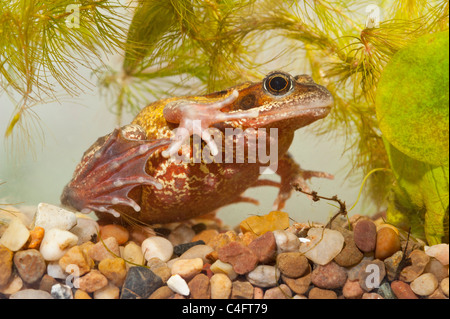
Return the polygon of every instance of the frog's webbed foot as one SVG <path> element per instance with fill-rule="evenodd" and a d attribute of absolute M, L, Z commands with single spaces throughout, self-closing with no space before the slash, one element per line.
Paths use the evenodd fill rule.
<path fill-rule="evenodd" d="M 335 177 L 329 173 L 317 171 L 303 170 L 287 153 L 279 160 L 278 165 L 277 174 L 281 177 L 281 181 L 279 183 L 269 180 L 259 180 L 252 186 L 272 186 L 279 187 L 279 192 L 273 206 L 273 210 L 280 210 L 284 208 L 286 202 L 290 197 L 293 191 L 293 185 L 297 185 L 302 188 L 305 192 L 311 192 L 311 190 L 307 183 L 308 180 L 314 177 L 332 179 Z"/>
<path fill-rule="evenodd" d="M 73 179 L 66 185 L 61 196 L 62 204 L 73 207 L 82 212 L 94 211 L 111 213 L 116 217 L 121 216 L 112 206 L 119 205 L 131 206 L 135 211 L 140 211 L 140 206 L 132 199 L 128 195 L 131 189 L 140 185 L 151 185 L 157 188 L 163 187 L 157 180 L 147 174 L 145 170 L 148 158 L 156 151 L 170 143 L 169 139 L 151 140 L 145 140 L 146 136 L 142 128 L 137 125 L 129 125 L 116 130 L 112 133 L 99 139 L 84 155 L 74 174 Z"/>
<path fill-rule="evenodd" d="M 218 152 L 218 147 L 214 141 L 212 135 L 208 132 L 208 128 L 215 124 L 231 120 L 235 120 L 258 117 L 258 110 L 240 111 L 236 111 L 232 113 L 226 113 L 219 110 L 236 100 L 239 95 L 238 90 L 234 90 L 227 96 L 214 102 L 202 103 L 186 99 L 172 102 L 166 105 L 163 112 L 165 118 L 168 122 L 180 124 L 176 130 L 175 135 L 171 144 L 166 150 L 162 152 L 162 156 L 169 157 L 177 153 L 184 143 L 195 133 L 200 133 L 201 137 L 206 143 L 214 157 Z"/>

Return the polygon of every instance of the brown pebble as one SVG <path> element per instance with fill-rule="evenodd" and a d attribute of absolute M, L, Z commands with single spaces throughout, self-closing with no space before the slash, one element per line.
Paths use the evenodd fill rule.
<path fill-rule="evenodd" d="M 391 256 L 401 248 L 399 236 L 392 228 L 388 227 L 384 227 L 379 230 L 377 234 L 377 241 L 375 251 L 375 258 L 378 259 L 383 260 Z"/>
<path fill-rule="evenodd" d="M 276 287 L 270 288 L 265 291 L 263 299 L 290 299 L 292 296 L 292 292 L 287 285 L 283 284 L 280 284 L 280 285 Z"/>
<path fill-rule="evenodd" d="M 393 292 L 398 299 L 418 299 L 418 298 L 414 293 L 411 288 L 409 284 L 402 281 L 393 281 L 391 284 L 391 288 Z"/>
<path fill-rule="evenodd" d="M 311 280 L 314 285 L 320 288 L 329 289 L 335 289 L 343 287 L 347 279 L 347 274 L 344 268 L 332 261 L 325 265 L 318 265 L 313 271 L 311 275 Z"/>
<path fill-rule="evenodd" d="M 363 254 L 358 248 L 355 243 L 353 239 L 353 238 L 344 235 L 345 245 L 343 249 L 341 251 L 334 259 L 335 262 L 339 265 L 343 267 L 349 267 L 358 264 L 362 259 L 364 255 Z"/>
<path fill-rule="evenodd" d="M 372 221 L 367 219 L 363 219 L 358 221 L 354 227 L 354 241 L 357 247 L 363 252 L 370 252 L 374 251 L 377 241 L 377 234 L 376 225 Z"/>
<path fill-rule="evenodd" d="M 211 240 L 220 233 L 217 230 L 213 229 L 206 229 L 197 234 L 192 238 L 191 242 L 202 240 L 208 245 L 210 241 Z"/>
<path fill-rule="evenodd" d="M 79 288 L 89 293 L 96 291 L 104 287 L 108 284 L 108 281 L 106 277 L 97 270 L 91 270 L 89 273 L 81 277 L 74 280 L 74 286 Z"/>
<path fill-rule="evenodd" d="M 284 283 L 286 283 L 289 288 L 295 293 L 299 295 L 301 295 L 305 294 L 308 290 L 310 286 L 311 282 L 311 275 L 310 273 L 300 278 L 290 278 L 283 275 L 281 277 Z"/>
<path fill-rule="evenodd" d="M 46 274 L 42 277 L 42 278 L 39 285 L 39 290 L 48 291 L 46 292 L 51 293 L 51 287 L 59 282 L 54 278 Z"/>
<path fill-rule="evenodd" d="M 254 287 L 254 294 L 253 299 L 263 299 L 264 293 L 263 289 L 259 287 Z"/>
<path fill-rule="evenodd" d="M 108 258 L 101 261 L 98 265 L 98 269 L 109 281 L 111 283 L 118 287 L 122 286 L 125 280 L 127 273 L 125 262 L 122 258 L 114 258 L 112 259 Z"/>
<path fill-rule="evenodd" d="M 277 251 L 277 247 L 274 234 L 270 230 L 262 235 L 253 240 L 248 246 L 255 254 L 257 256 L 260 263 L 269 263 L 274 260 Z M 254 234 L 249 232 L 244 233 L 247 234 Z"/>
<path fill-rule="evenodd" d="M 308 296 L 309 299 L 337 299 L 337 295 L 334 291 L 330 290 L 323 289 L 315 287 L 311 289 Z"/>
<path fill-rule="evenodd" d="M 276 263 L 278 268 L 282 274 L 288 277 L 295 278 L 301 277 L 309 268 L 309 264 L 308 260 L 302 253 L 298 252 L 288 252 L 284 253 L 277 254 Z"/>
<path fill-rule="evenodd" d="M 154 291 L 149 297 L 149 299 L 168 299 L 174 296 L 174 292 L 167 286 L 162 286 Z"/>
<path fill-rule="evenodd" d="M 409 256 L 410 262 L 411 260 L 411 265 L 403 268 L 400 274 L 400 280 L 407 282 L 411 282 L 421 275 L 424 271 L 426 267 L 430 260 L 430 256 L 426 255 L 424 251 L 418 250 L 413 250 Z"/>
<path fill-rule="evenodd" d="M 88 254 L 92 259 L 96 261 L 100 261 L 107 258 L 114 258 L 118 257 L 120 253 L 119 248 L 116 237 L 110 237 L 98 242 L 90 247 L 88 253 Z"/>
<path fill-rule="evenodd" d="M 364 291 L 369 292 L 374 289 L 380 286 L 386 274 L 385 264 L 380 260 L 376 259 L 374 260 L 368 260 L 361 263 L 361 267 L 358 273 L 359 284 Z"/>
<path fill-rule="evenodd" d="M 226 262 L 232 264 L 234 271 L 238 274 L 245 274 L 249 272 L 255 268 L 258 263 L 258 259 L 256 255 L 246 246 L 238 242 L 231 242 L 226 245 L 218 250 L 218 256 L 221 261 Z"/>
<path fill-rule="evenodd" d="M 100 229 L 100 237 L 104 240 L 110 237 L 112 237 L 116 238 L 118 245 L 122 245 L 126 243 L 128 241 L 129 237 L 129 231 L 124 227 L 120 225 L 114 224 L 107 224 L 109 225 L 102 226 Z"/>
<path fill-rule="evenodd" d="M 0 244 L 0 286 L 6 285 L 8 282 L 11 276 L 13 267 L 13 252 L 6 247 Z"/>
<path fill-rule="evenodd" d="M 252 284 L 247 281 L 236 280 L 232 282 L 232 286 L 231 299 L 252 299 L 254 294 L 254 288 Z"/>
<path fill-rule="evenodd" d="M 361 287 L 359 283 L 359 281 L 353 281 L 347 280 L 343 288 L 342 289 L 343 296 L 347 299 L 360 299 L 364 293 L 364 291 Z"/>
<path fill-rule="evenodd" d="M 209 277 L 203 274 L 198 274 L 195 276 L 189 281 L 188 286 L 190 290 L 190 295 L 192 299 L 210 299 L 211 297 L 211 287 Z"/>
<path fill-rule="evenodd" d="M 92 297 L 86 292 L 82 290 L 78 289 L 75 293 L 74 295 L 74 299 L 92 299 Z"/>
<path fill-rule="evenodd" d="M 46 270 L 46 263 L 43 257 L 39 251 L 35 249 L 26 249 L 28 250 L 19 251 L 15 253 L 14 258 L 14 264 L 20 276 L 24 282 L 31 284 L 37 282 L 44 274 Z"/>
<path fill-rule="evenodd" d="M 74 265 L 78 268 L 76 270 L 79 277 L 85 274 L 90 271 L 90 269 L 95 265 L 91 258 L 84 253 L 82 247 L 78 246 L 73 246 L 75 247 L 70 248 L 58 262 L 61 268 L 68 273 L 70 273 L 69 269 L 70 269 L 69 265 Z M 73 267 L 72 270 L 73 272 Z"/>
<path fill-rule="evenodd" d="M 365 293 L 363 294 L 361 299 L 385 299 L 382 296 L 377 293 Z"/>

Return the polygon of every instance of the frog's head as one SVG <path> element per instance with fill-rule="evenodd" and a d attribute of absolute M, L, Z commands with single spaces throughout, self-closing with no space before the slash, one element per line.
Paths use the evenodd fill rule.
<path fill-rule="evenodd" d="M 255 83 L 247 83 L 235 88 L 239 91 L 239 96 L 230 107 L 229 112 L 254 109 L 259 111 L 259 116 L 252 118 L 247 118 L 237 121 L 239 126 L 256 128 L 263 127 L 275 127 L 294 131 L 328 115 L 330 111 L 333 100 L 331 93 L 324 87 L 315 83 L 311 77 L 307 75 L 301 75 L 293 76 L 285 72 L 279 71 L 275 71 L 268 74 L 261 82 Z"/>

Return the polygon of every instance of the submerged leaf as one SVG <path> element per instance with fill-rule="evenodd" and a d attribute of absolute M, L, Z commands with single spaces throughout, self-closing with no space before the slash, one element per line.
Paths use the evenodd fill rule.
<path fill-rule="evenodd" d="M 433 165 L 448 165 L 449 159 L 449 31 L 423 36 L 394 55 L 391 61 L 385 68 L 378 86 L 376 100 L 377 116 L 381 130 L 386 139 L 402 152 L 419 161 L 423 161 Z"/>

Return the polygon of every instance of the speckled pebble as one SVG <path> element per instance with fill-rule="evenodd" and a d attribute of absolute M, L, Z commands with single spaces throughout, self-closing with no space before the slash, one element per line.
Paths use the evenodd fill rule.
<path fill-rule="evenodd" d="M 207 275 L 202 274 L 198 274 L 188 282 L 188 286 L 190 291 L 191 298 L 194 299 L 210 299 L 211 295 L 211 289 L 210 280 Z"/>
<path fill-rule="evenodd" d="M 396 297 L 393 291 L 392 292 L 391 284 L 390 286 L 389 282 L 385 282 L 380 285 L 380 286 L 376 291 L 376 293 L 383 297 L 381 298 L 388 299 L 396 299 Z"/>
<path fill-rule="evenodd" d="M 67 285 L 61 284 L 60 283 L 53 285 L 51 288 L 51 296 L 55 299 L 73 299 L 73 295 L 71 287 L 70 287 Z"/>
<path fill-rule="evenodd" d="M 254 288 L 250 282 L 241 280 L 237 280 L 232 282 L 232 286 L 231 299 L 252 299 L 253 297 L 254 292 Z"/>
<path fill-rule="evenodd" d="M 386 269 L 387 278 L 391 281 L 395 279 L 400 273 L 400 268 L 399 268 L 403 258 L 403 252 L 400 250 L 395 253 L 391 256 L 385 259 L 384 261 Z"/>
<path fill-rule="evenodd" d="M 337 299 L 337 293 L 332 290 L 328 290 L 315 287 L 311 289 L 308 295 L 308 298 L 311 299 Z"/>
<path fill-rule="evenodd" d="M 278 268 L 282 274 L 288 277 L 295 278 L 301 277 L 309 268 L 309 264 L 308 260 L 304 255 L 299 252 L 290 252 L 286 253 L 282 253 L 277 255 L 276 262 Z"/>
<path fill-rule="evenodd" d="M 367 219 L 363 219 L 358 221 L 354 227 L 354 240 L 357 247 L 363 252 L 370 252 L 374 251 L 376 246 L 377 240 L 377 232 L 376 225 L 372 221 Z"/>
<path fill-rule="evenodd" d="M 93 270 L 81 277 L 74 280 L 74 286 L 79 288 L 89 293 L 93 292 L 100 289 L 104 287 L 108 284 L 108 281 L 106 277 L 97 270 Z"/>
<path fill-rule="evenodd" d="M 245 274 L 253 270 L 257 266 L 258 262 L 258 257 L 249 248 L 238 242 L 231 242 L 218 250 L 218 256 L 221 261 L 229 263 L 233 265 L 234 271 L 238 274 Z"/>
<path fill-rule="evenodd" d="M 46 264 L 44 259 L 39 251 L 34 249 L 27 249 L 29 250 L 18 251 L 14 256 L 14 264 L 19 274 L 23 281 L 27 283 L 32 284 L 38 281 L 44 275 L 46 268 Z"/>
<path fill-rule="evenodd" d="M 270 230 L 262 235 L 251 241 L 249 245 L 248 244 L 249 249 L 253 251 L 258 258 L 260 263 L 269 263 L 274 260 L 277 250 L 277 246 L 274 234 Z M 245 234 L 254 234 L 249 232 L 248 232 Z"/>
<path fill-rule="evenodd" d="M 113 284 L 117 287 L 121 287 L 125 280 L 127 273 L 126 269 L 125 262 L 122 258 L 114 258 L 112 259 L 108 258 L 101 261 L 98 265 L 98 270 L 107 278 L 109 282 Z"/>
<path fill-rule="evenodd" d="M 268 265 L 260 265 L 250 272 L 245 275 L 247 279 L 252 285 L 264 288 L 276 286 L 280 277 L 280 271 L 276 267 Z"/>
<path fill-rule="evenodd" d="M 313 271 L 311 275 L 311 280 L 314 285 L 320 288 L 329 289 L 335 289 L 343 287 L 347 279 L 347 274 L 344 268 L 338 265 L 334 262 L 331 262 L 323 266 L 321 265 L 317 266 Z"/>
<path fill-rule="evenodd" d="M 347 299 L 360 299 L 364 293 L 364 291 L 361 287 L 358 281 L 353 281 L 347 280 L 342 289 L 343 296 Z"/>
<path fill-rule="evenodd" d="M 413 281 L 410 283 L 411 288 L 415 294 L 422 296 L 427 296 L 433 293 L 437 288 L 439 284 L 436 278 L 433 274 L 429 273 L 425 273 L 418 277 Z"/>

